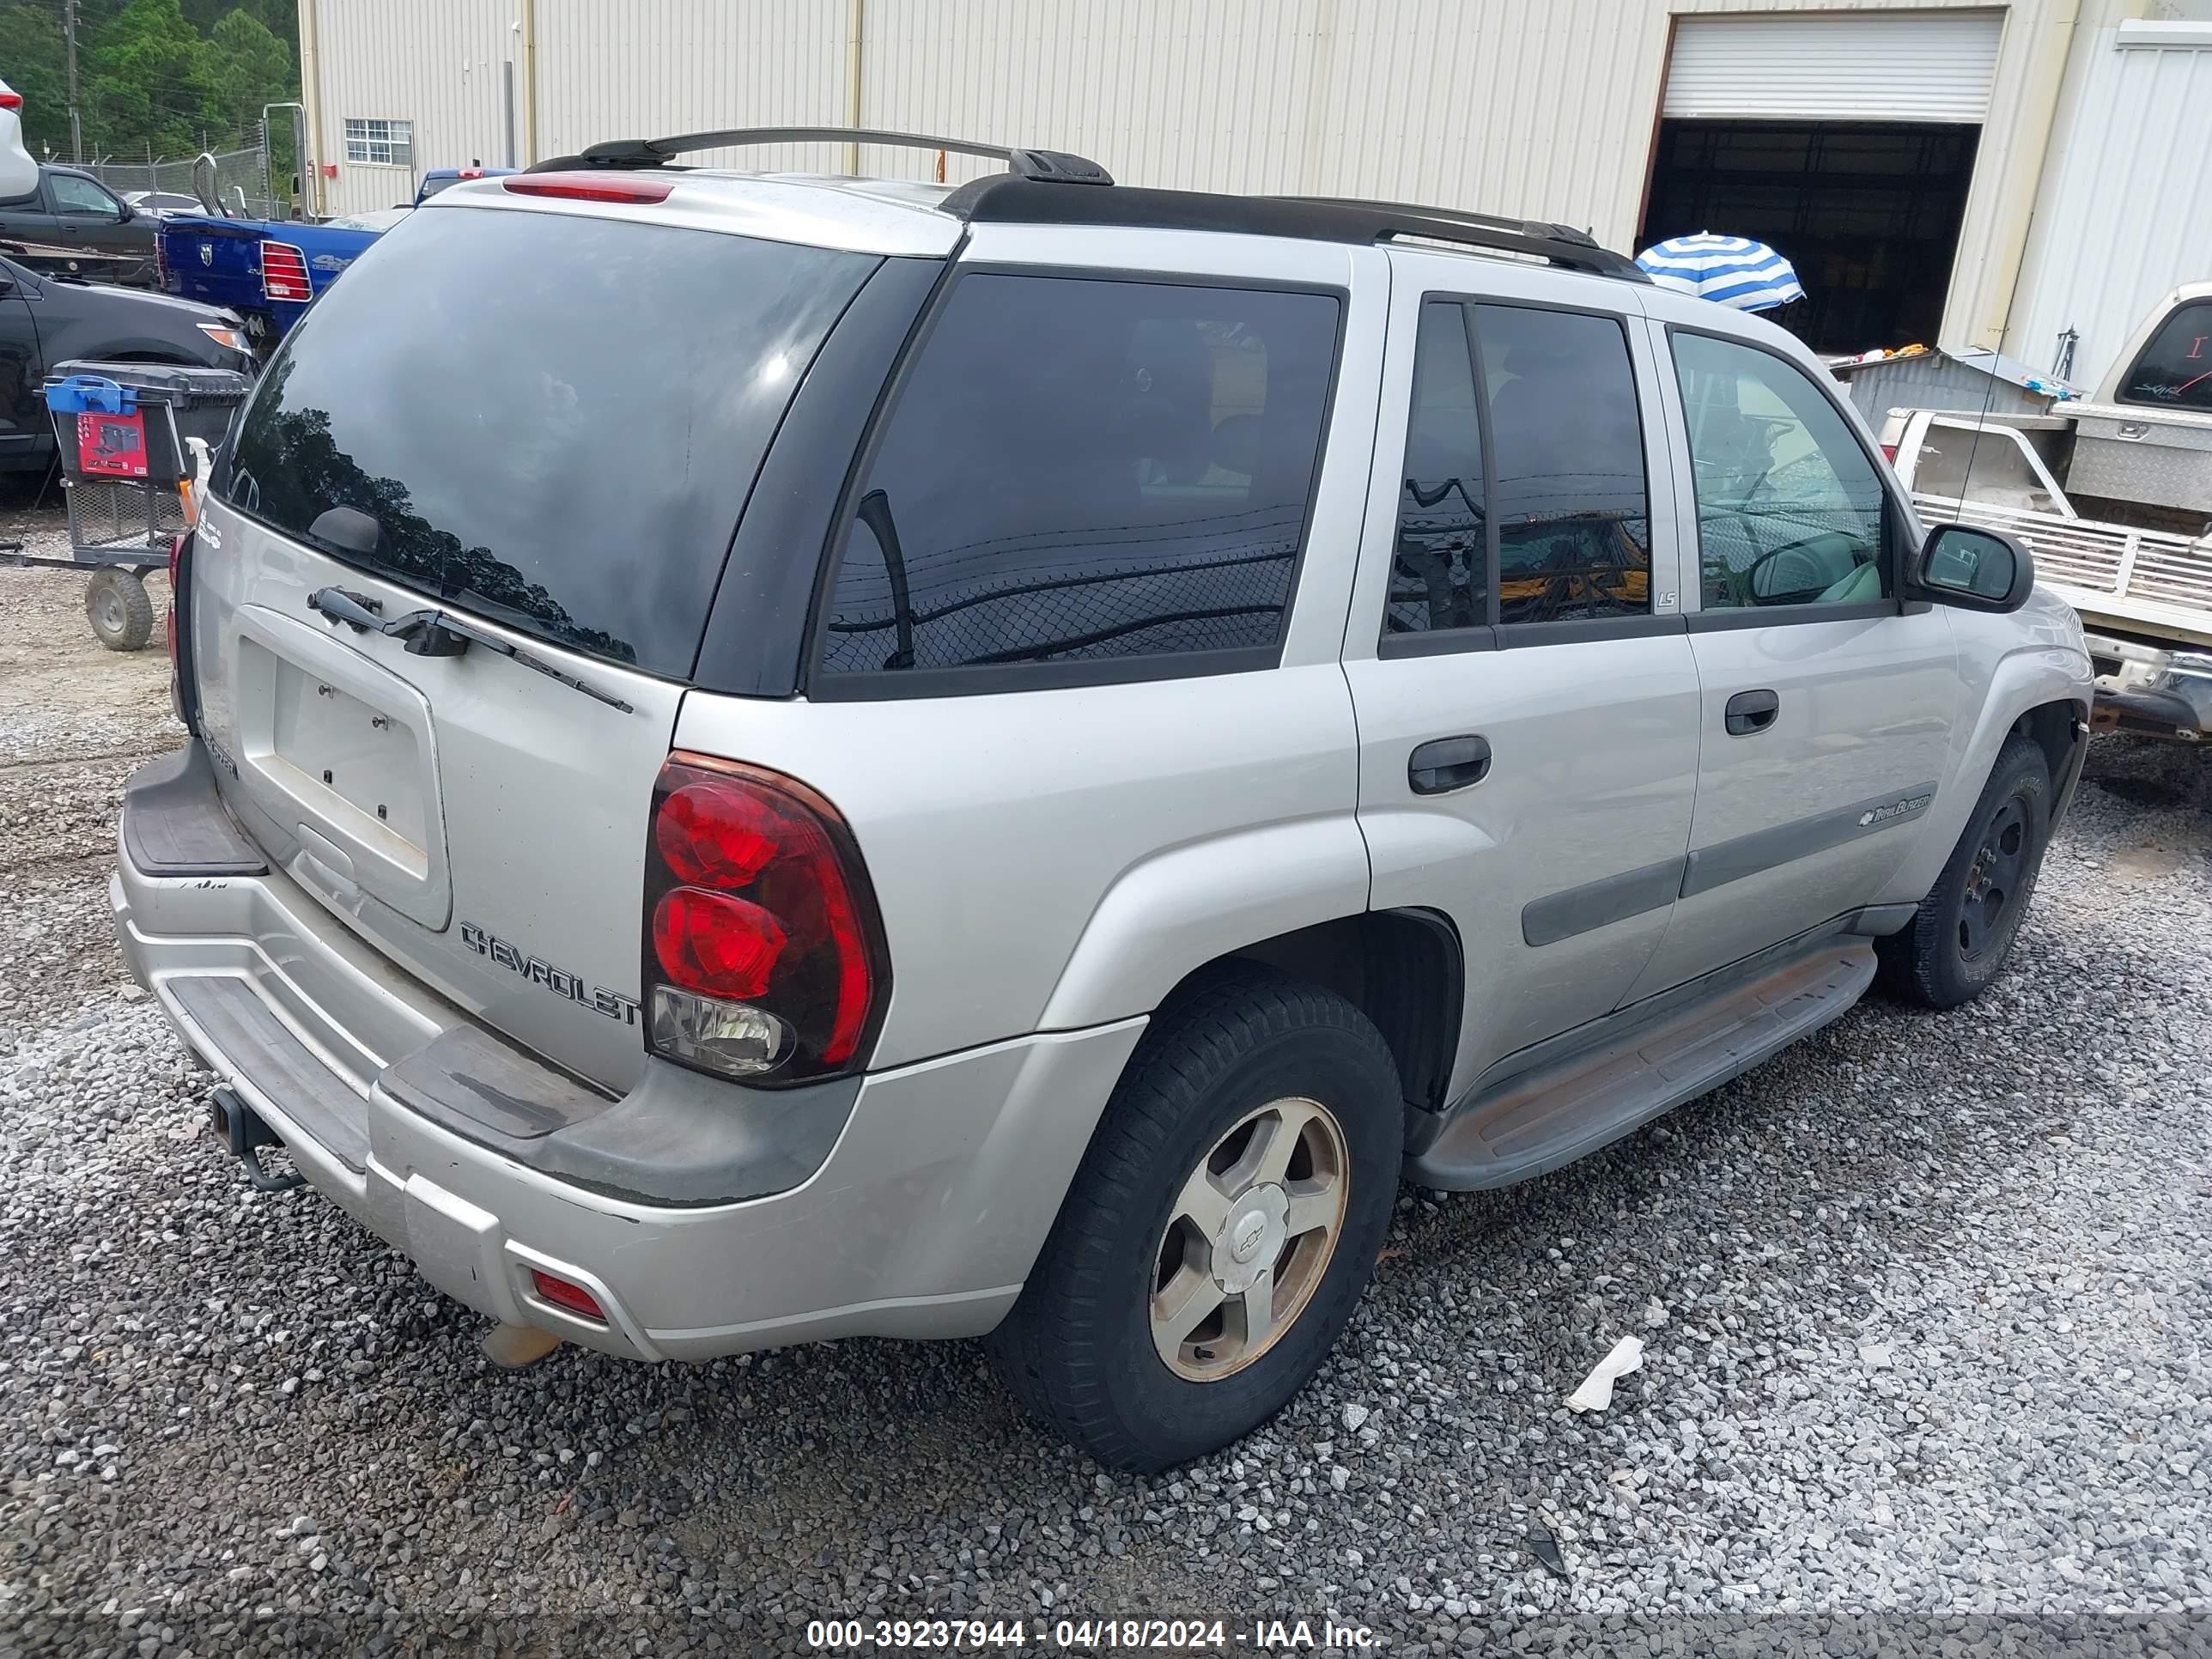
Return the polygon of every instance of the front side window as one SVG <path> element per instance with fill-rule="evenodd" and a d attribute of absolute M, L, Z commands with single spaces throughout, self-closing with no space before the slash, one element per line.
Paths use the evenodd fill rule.
<path fill-rule="evenodd" d="M 49 184 L 58 215 L 113 218 L 120 213 L 120 205 L 117 199 L 94 181 L 66 174 L 49 174 Z"/>
<path fill-rule="evenodd" d="M 1481 626 L 1488 624 L 1489 561 L 1482 445 L 1465 307 L 1454 301 L 1430 301 L 1420 313 L 1385 627 L 1386 633 L 1406 634 Z"/>
<path fill-rule="evenodd" d="M 1875 466 L 1841 414 L 1798 368 L 1764 350 L 1705 336 L 1676 332 L 1672 345 L 1686 414 L 1698 509 L 1704 610 L 1879 601 L 1887 592 L 1882 556 L 1887 497 Z"/>
<path fill-rule="evenodd" d="M 1320 294 L 986 273 L 962 278 L 928 334 L 861 483 L 824 624 L 821 668 L 832 675 L 1216 655 L 1215 667 L 1245 665 L 1228 653 L 1273 651 L 1279 644 L 1307 517 L 1336 347 L 1339 301 Z"/>
<path fill-rule="evenodd" d="M 2121 402 L 2212 412 L 2212 301 L 2195 301 L 2178 307 L 2161 325 L 2123 379 L 2117 395 Z"/>
<path fill-rule="evenodd" d="M 1500 623 L 1584 621 L 1650 614 L 1650 526 L 1642 431 L 1632 362 L 1621 325 L 1613 318 L 1532 307 L 1480 304 L 1473 308 L 1489 411 L 1498 544 L 1498 609 Z"/>
<path fill-rule="evenodd" d="M 346 118 L 343 125 L 348 161 L 356 163 L 405 167 L 412 167 L 411 121 L 381 118 Z"/>

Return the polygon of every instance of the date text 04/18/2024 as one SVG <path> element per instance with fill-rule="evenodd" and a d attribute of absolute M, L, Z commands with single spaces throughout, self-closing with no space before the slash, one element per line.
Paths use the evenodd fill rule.
<path fill-rule="evenodd" d="M 1109 1650 L 1200 1651 L 1249 1648 L 1269 1651 L 1300 1650 L 1357 1653 L 1376 1645 L 1371 1628 L 1334 1620 L 1266 1620 L 1239 1626 L 1225 1620 L 1091 1619 L 1057 1620 L 830 1620 L 809 1621 L 805 1633 L 808 1646 L 822 1650 L 905 1651 L 1021 1649 L 1032 1644 L 1062 1650 L 1089 1652 Z"/>

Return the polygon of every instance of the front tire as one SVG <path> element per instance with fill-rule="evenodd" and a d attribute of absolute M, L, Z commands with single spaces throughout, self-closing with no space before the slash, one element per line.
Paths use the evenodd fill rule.
<path fill-rule="evenodd" d="M 1367 1285 L 1395 1204 L 1402 1148 L 1402 1107 L 1395 1065 L 1374 1025 L 1346 1000 L 1316 987 L 1241 966 L 1159 1015 L 1125 1072 L 1018 1304 L 989 1340 L 1000 1374 L 1030 1413 L 1109 1468 L 1152 1474 L 1235 1441 L 1274 1415 L 1320 1367 Z"/>
<path fill-rule="evenodd" d="M 2051 787 L 2045 755 L 2033 739 L 2015 733 L 2006 740 L 1975 809 L 1940 878 L 1905 931 L 1875 941 L 1883 982 L 1894 994 L 1934 1009 L 1954 1008 L 1976 996 L 2000 974 L 2028 908 L 2047 841 Z"/>

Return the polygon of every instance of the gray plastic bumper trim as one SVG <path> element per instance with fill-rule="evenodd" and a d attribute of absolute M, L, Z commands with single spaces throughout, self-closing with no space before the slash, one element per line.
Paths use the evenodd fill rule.
<path fill-rule="evenodd" d="M 212 764 L 206 748 L 196 740 L 182 750 L 141 766 L 126 781 L 119 833 L 132 865 L 147 874 L 161 877 L 261 875 L 269 870 L 266 860 L 230 817 L 217 793 Z"/>

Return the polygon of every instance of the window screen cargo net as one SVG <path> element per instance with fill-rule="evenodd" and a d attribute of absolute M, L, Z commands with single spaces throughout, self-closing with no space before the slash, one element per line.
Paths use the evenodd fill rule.
<path fill-rule="evenodd" d="M 241 424 L 223 495 L 240 510 L 325 552 L 546 641 L 671 678 L 690 675 L 714 591 L 745 498 L 782 413 L 825 334 L 878 261 L 875 258 L 684 228 L 536 210 L 440 208 L 411 213 L 321 298 L 269 369 Z M 356 519 L 342 545 L 315 530 L 333 507 L 369 515 L 378 532 L 367 550 Z"/>

